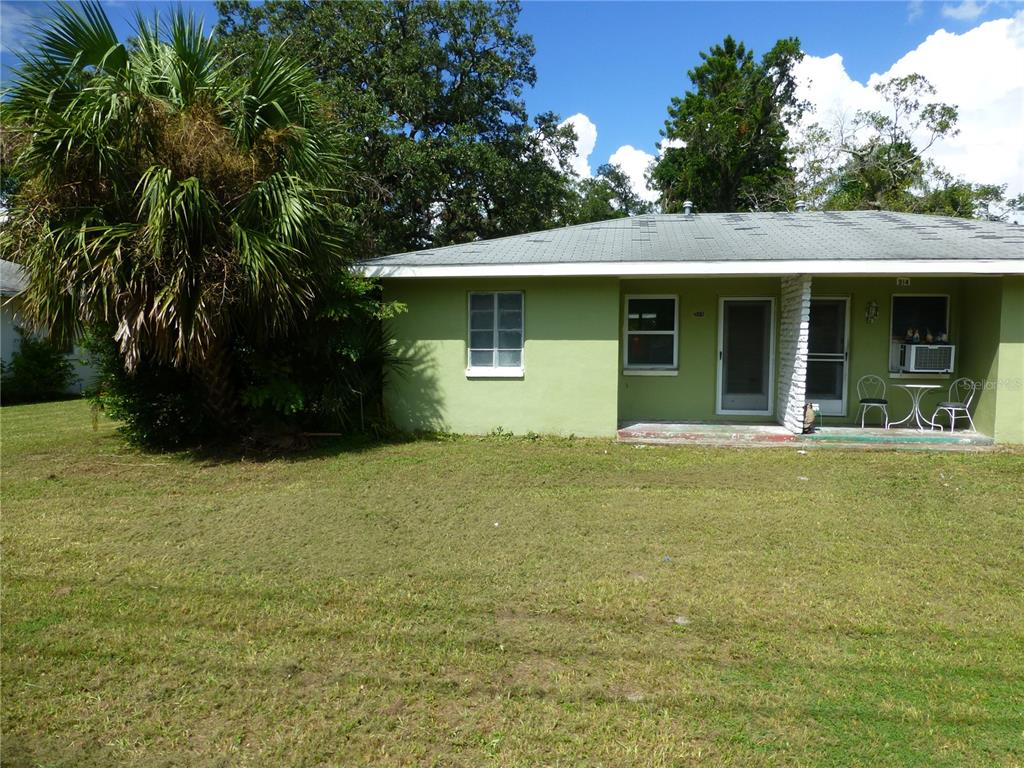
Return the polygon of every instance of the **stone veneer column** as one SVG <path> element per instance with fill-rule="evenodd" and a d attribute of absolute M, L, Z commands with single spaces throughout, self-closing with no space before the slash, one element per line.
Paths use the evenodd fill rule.
<path fill-rule="evenodd" d="M 807 275 L 784 276 L 781 281 L 781 301 L 779 317 L 779 366 L 777 379 L 775 411 L 780 424 L 796 434 L 802 432 L 806 393 L 807 363 L 811 290 L 811 277 Z"/>

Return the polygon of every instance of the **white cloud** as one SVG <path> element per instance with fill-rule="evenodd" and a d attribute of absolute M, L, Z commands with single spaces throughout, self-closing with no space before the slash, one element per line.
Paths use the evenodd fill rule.
<path fill-rule="evenodd" d="M 45 20 L 50 11 L 47 3 L 3 2 L 0 6 L 0 52 L 17 54 L 23 52 L 31 43 L 35 27 Z"/>
<path fill-rule="evenodd" d="M 589 117 L 582 113 L 577 113 L 560 122 L 560 127 L 568 124 L 572 125 L 577 135 L 576 152 L 571 161 L 571 167 L 582 179 L 592 176 L 589 160 L 596 144 L 597 136 L 597 127 Z"/>
<path fill-rule="evenodd" d="M 679 148 L 687 146 L 685 140 L 674 138 L 666 138 L 659 142 L 658 148 L 659 150 L 659 158 L 664 156 L 666 151 L 671 148 Z"/>
<path fill-rule="evenodd" d="M 654 155 L 629 145 L 623 145 L 610 155 L 608 162 L 619 166 L 630 179 L 632 189 L 641 199 L 651 202 L 656 201 L 658 197 L 657 193 L 647 188 L 646 175 L 649 166 L 655 159 Z"/>
<path fill-rule="evenodd" d="M 965 0 L 957 5 L 944 4 L 942 8 L 942 15 L 949 18 L 960 21 L 972 21 L 978 18 L 984 11 L 988 3 L 986 2 L 979 3 L 974 0 Z"/>
<path fill-rule="evenodd" d="M 862 109 L 877 109 L 883 106 L 873 86 L 890 78 L 916 72 L 925 75 L 936 89 L 935 99 L 959 106 L 959 135 L 936 144 L 927 154 L 940 165 L 971 182 L 1006 184 L 1011 195 L 1024 192 L 1024 21 L 1023 10 L 1014 17 L 986 22 L 961 34 L 939 30 L 901 58 L 886 72 L 872 75 L 865 84 L 849 77 L 839 53 L 824 57 L 807 56 L 798 67 L 799 97 L 811 102 L 814 112 L 806 117 L 828 127 Z"/>
<path fill-rule="evenodd" d="M 644 200 L 653 201 L 657 199 L 657 194 L 647 189 L 646 174 L 649 165 L 654 161 L 655 157 L 649 153 L 629 145 L 623 145 L 610 155 L 608 162 L 620 166 L 630 180 L 632 189 Z M 573 170 L 580 178 L 590 178 L 594 175 L 590 160 L 596 145 L 598 132 L 595 124 L 586 114 L 576 113 L 565 119 L 559 126 L 571 125 L 577 134 L 576 152 L 569 162 Z"/>
<path fill-rule="evenodd" d="M 924 0 L 911 0 L 908 4 L 908 14 L 907 18 L 908 22 L 913 23 L 924 14 Z"/>
<path fill-rule="evenodd" d="M 857 110 L 876 108 L 879 104 L 877 97 L 869 86 L 857 82 L 848 75 L 841 54 L 834 53 L 825 57 L 806 56 L 797 66 L 796 73 L 798 83 L 797 97 L 810 102 L 813 114 L 806 117 L 828 126 L 852 116 Z"/>

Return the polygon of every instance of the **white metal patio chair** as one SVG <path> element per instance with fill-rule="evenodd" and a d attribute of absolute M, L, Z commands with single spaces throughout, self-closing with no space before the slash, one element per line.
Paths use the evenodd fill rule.
<path fill-rule="evenodd" d="M 883 420 L 883 427 L 887 429 L 889 425 L 889 419 L 887 410 L 888 402 L 886 398 L 886 385 L 884 380 L 877 375 L 869 374 L 861 377 L 857 383 L 857 392 L 859 400 L 859 411 L 861 418 L 861 428 L 865 427 L 866 415 L 869 409 L 877 408 L 881 411 Z"/>
<path fill-rule="evenodd" d="M 970 408 L 974 399 L 977 388 L 976 382 L 968 377 L 962 377 L 951 383 L 949 390 L 949 399 L 938 404 L 931 418 L 931 422 L 935 422 L 940 411 L 949 414 L 950 432 L 955 431 L 955 422 L 957 418 L 962 419 L 966 418 L 970 425 L 972 431 L 977 431 L 970 412 Z"/>

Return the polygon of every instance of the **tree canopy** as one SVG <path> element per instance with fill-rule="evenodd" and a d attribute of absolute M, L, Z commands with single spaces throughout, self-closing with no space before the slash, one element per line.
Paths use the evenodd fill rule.
<path fill-rule="evenodd" d="M 989 206 L 1006 205 L 1004 186 L 972 183 L 955 177 L 926 157 L 926 153 L 938 142 L 957 135 L 958 110 L 955 106 L 934 100 L 935 89 L 925 77 L 918 73 L 885 80 L 874 87 L 884 103 L 882 109 L 856 112 L 850 121 L 839 121 L 828 129 L 816 124 L 806 127 L 793 146 L 798 168 L 795 186 L 787 192 L 790 197 L 801 197 L 816 207 L 837 210 L 888 210 L 970 217 L 989 214 Z"/>
<path fill-rule="evenodd" d="M 677 212 L 688 198 L 703 212 L 747 210 L 794 174 L 787 150 L 788 132 L 801 118 L 803 106 L 796 97 L 795 66 L 803 57 L 797 37 L 780 40 L 758 61 L 746 46 L 729 36 L 700 55 L 703 63 L 688 72 L 692 87 L 683 97 L 672 97 L 663 131 L 663 154 L 652 171 L 652 186 L 659 191 L 662 211 Z"/>
<path fill-rule="evenodd" d="M 348 197 L 364 238 L 362 252 L 370 255 L 532 231 L 570 222 L 575 201 L 567 162 L 576 141 L 571 128 L 559 128 L 557 118 L 549 113 L 528 119 L 522 91 L 535 82 L 533 39 L 515 29 L 520 5 L 512 0 L 489 3 L 472 0 L 437 2 L 433 0 L 332 3 L 280 0 L 251 5 L 243 0 L 218 1 L 220 35 L 233 52 L 254 53 L 273 41 L 287 40 L 290 53 L 308 64 L 326 97 L 339 130 L 349 143 L 350 157 L 359 180 Z"/>
<path fill-rule="evenodd" d="M 11 211 L 3 245 L 30 273 L 25 309 L 32 324 L 66 340 L 90 330 L 103 368 L 102 404 L 122 419 L 129 433 L 147 443 L 180 444 L 185 433 L 233 433 L 245 422 L 298 414 L 349 426 L 378 400 L 387 356 L 379 321 L 399 309 L 381 301 L 374 285 L 344 268 L 354 257 L 529 231 L 575 221 L 579 205 L 576 181 L 567 168 L 576 135 L 550 114 L 528 119 L 522 93 L 535 79 L 531 38 L 516 31 L 517 3 L 470 0 L 361 3 L 311 3 L 272 0 L 262 6 L 221 2 L 218 34 L 206 34 L 194 17 L 176 11 L 167 25 L 137 17 L 133 39 L 119 41 L 100 4 L 61 5 L 20 64 L 2 114 L 3 195 Z"/>
<path fill-rule="evenodd" d="M 929 167 L 922 156 L 938 140 L 956 135 L 957 107 L 944 103 L 923 101 L 935 93 L 934 87 L 920 74 L 912 74 L 893 78 L 878 84 L 875 89 L 887 106 L 881 110 L 857 112 L 850 126 L 839 124 L 836 138 L 839 152 L 847 160 L 841 168 L 839 185 L 829 202 L 832 208 L 873 208 L 902 209 L 907 207 L 909 189 L 923 179 Z"/>
<path fill-rule="evenodd" d="M 649 213 L 654 206 L 640 198 L 633 189 L 629 178 L 619 165 L 611 164 L 604 164 L 599 166 L 594 177 L 580 180 L 578 186 L 579 206 L 573 217 L 575 223 L 585 223 Z"/>

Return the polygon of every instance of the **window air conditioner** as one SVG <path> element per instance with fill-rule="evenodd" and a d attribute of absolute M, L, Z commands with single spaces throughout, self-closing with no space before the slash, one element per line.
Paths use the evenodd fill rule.
<path fill-rule="evenodd" d="M 896 371 L 911 373 L 949 373 L 953 371 L 955 355 L 955 345 L 941 344 L 943 345 L 913 344 L 893 342 L 892 359 Z"/>

